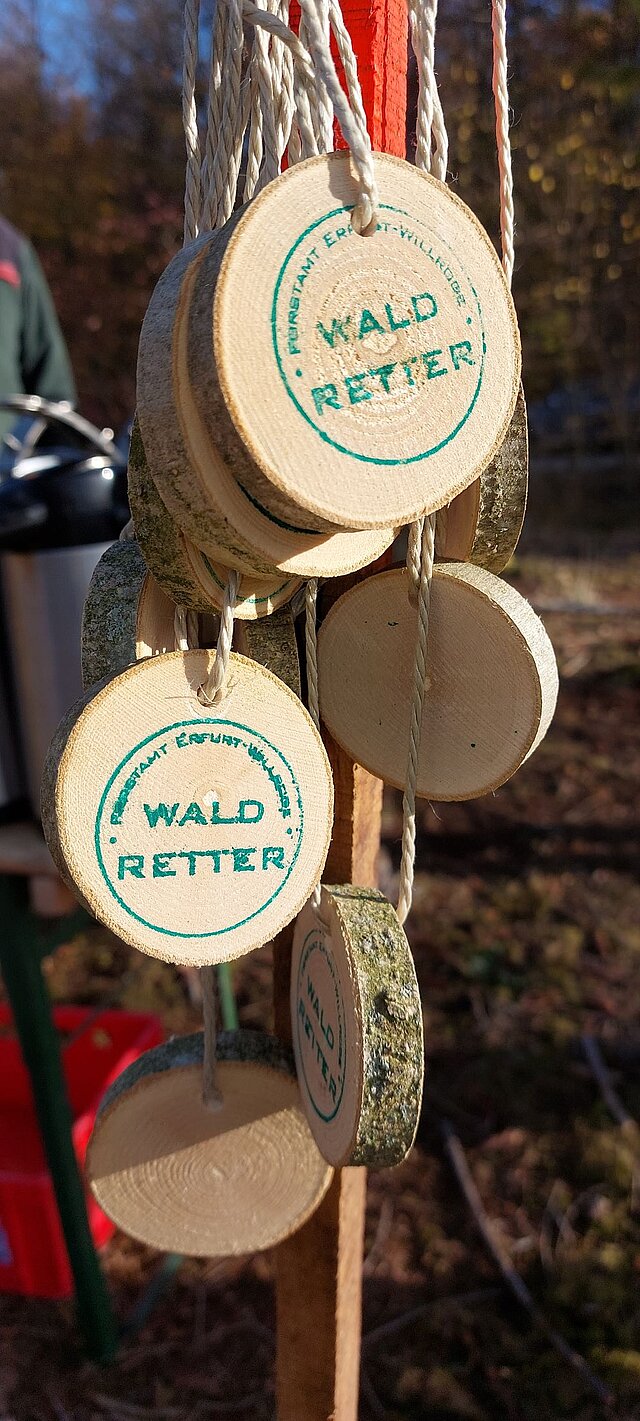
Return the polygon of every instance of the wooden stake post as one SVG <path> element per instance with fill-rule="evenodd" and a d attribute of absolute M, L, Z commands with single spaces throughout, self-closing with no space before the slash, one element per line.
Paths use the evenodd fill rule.
<path fill-rule="evenodd" d="M 277 1325 L 277 1421 L 357 1421 L 360 1361 L 362 1269 L 367 1172 L 362 1168 L 339 1169 L 320 1207 L 305 1226 L 276 1249 Z M 373 148 L 405 156 L 408 34 L 406 0 L 343 0 L 343 15 L 354 45 Z M 333 837 L 323 878 L 329 883 L 351 882 L 365 887 L 376 884 L 376 860 L 379 847 L 383 784 L 356 765 L 326 736 L 335 784 L 335 815 Z M 276 1033 L 284 1040 L 291 1040 L 289 994 L 292 924 L 276 941 L 274 955 L 274 1004 Z M 345 587 L 336 583 L 336 595 Z"/>

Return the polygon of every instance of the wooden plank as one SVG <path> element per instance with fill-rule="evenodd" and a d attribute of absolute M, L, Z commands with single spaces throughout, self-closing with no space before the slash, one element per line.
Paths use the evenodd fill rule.
<path fill-rule="evenodd" d="M 357 1421 L 360 1361 L 362 1269 L 366 1186 L 366 1170 L 350 1168 L 336 1172 L 334 1181 L 318 1211 L 300 1231 L 276 1250 L 277 1336 L 277 1418 L 284 1421 Z M 408 26 L 405 0 L 343 0 L 343 13 L 357 57 L 365 107 L 373 148 L 403 157 L 406 153 L 406 122 Z M 375 885 L 382 809 L 382 784 L 354 763 L 325 735 L 335 783 L 335 814 L 333 838 L 323 878 L 329 883 L 351 882 L 364 886 Z M 289 991 L 292 927 L 281 934 L 274 947 L 274 1022 L 276 1032 L 290 1041 Z M 344 578 L 324 589 L 325 606 L 348 585 Z M 297 29 L 297 6 L 292 6 L 292 20 Z"/>
<path fill-rule="evenodd" d="M 276 1249 L 277 1329 L 277 1417 L 283 1421 L 357 1421 L 360 1360 L 362 1263 L 366 1193 L 366 1171 L 360 1167 L 336 1171 L 333 1182 L 319 1209 L 299 1232 Z M 365 886 L 375 886 L 382 803 L 382 783 L 351 762 L 335 744 L 325 737 L 334 776 L 336 798 L 334 832 L 324 877 L 328 883 L 352 882 Z M 281 934 L 274 947 L 274 1013 L 276 1033 L 290 1041 L 289 987 L 292 927 Z"/>

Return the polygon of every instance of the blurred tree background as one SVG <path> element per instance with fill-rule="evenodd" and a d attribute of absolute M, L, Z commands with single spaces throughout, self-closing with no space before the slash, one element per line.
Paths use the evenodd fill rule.
<path fill-rule="evenodd" d="M 579 483 L 581 520 L 606 539 L 628 540 L 638 454 L 640 285 L 636 266 L 640 233 L 640 0 L 510 0 L 510 79 L 517 214 L 516 296 L 523 339 L 525 386 L 530 406 L 534 463 L 533 504 L 528 531 L 542 541 L 563 523 L 566 543 Z M 83 411 L 97 422 L 118 426 L 133 409 L 135 358 L 139 328 L 153 284 L 180 242 L 184 161 L 180 114 L 181 0 L 80 0 L 73 0 L 66 29 L 54 47 L 44 38 L 38 0 L 6 0 L 0 24 L 0 210 L 31 237 L 47 270 L 73 358 Z M 491 37 L 489 0 L 445 0 L 438 22 L 437 69 L 450 136 L 449 180 L 497 239 L 497 181 L 491 88 Z"/>

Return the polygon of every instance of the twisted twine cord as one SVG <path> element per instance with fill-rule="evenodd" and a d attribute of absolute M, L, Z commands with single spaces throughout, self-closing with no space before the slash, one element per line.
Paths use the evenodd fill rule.
<path fill-rule="evenodd" d="M 341 85 L 331 53 L 330 44 L 319 14 L 319 0 L 301 0 L 301 11 L 304 16 L 310 52 L 316 68 L 326 88 L 345 140 L 350 150 L 358 183 L 358 197 L 351 216 L 351 225 L 359 235 L 366 236 L 375 232 L 378 224 L 379 197 L 370 140 L 366 125 L 352 107 Z"/>
<path fill-rule="evenodd" d="M 316 728 L 320 732 L 319 686 L 318 677 L 317 642 L 317 607 L 318 579 L 311 579 L 306 583 L 305 596 L 305 651 L 307 686 L 307 698 L 309 713 Z M 317 920 L 321 925 L 325 926 L 320 916 L 321 892 L 321 885 L 319 882 L 314 889 L 310 899 Z"/>
<path fill-rule="evenodd" d="M 229 571 L 224 593 L 222 610 L 220 614 L 220 625 L 216 648 L 215 660 L 205 680 L 198 690 L 199 702 L 209 707 L 219 704 L 226 694 L 226 684 L 233 637 L 234 613 L 240 580 L 240 574 L 234 569 Z"/>
<path fill-rule="evenodd" d="M 493 68 L 492 81 L 496 120 L 496 141 L 499 173 L 502 262 L 507 282 L 511 287 L 514 264 L 514 212 L 511 149 L 509 131 L 509 109 L 507 63 L 506 0 L 492 0 L 492 22 Z"/>
<path fill-rule="evenodd" d="M 200 146 L 198 129 L 196 91 L 200 0 L 185 0 L 184 19 L 182 95 L 182 114 L 187 158 L 186 167 L 183 241 L 185 245 L 197 238 L 200 212 Z"/>
<path fill-rule="evenodd" d="M 415 812 L 416 790 L 423 714 L 427 677 L 427 658 L 435 534 L 435 513 L 420 520 L 420 564 L 417 594 L 417 632 L 406 783 L 403 798 L 403 829 L 397 912 L 400 923 L 404 924 L 411 908 L 414 882 L 416 834 Z"/>
<path fill-rule="evenodd" d="M 435 74 L 435 37 L 437 13 L 437 0 L 408 0 L 411 41 L 417 64 L 418 76 L 418 96 L 416 126 L 416 165 L 439 179 L 445 182 L 448 156 L 448 137 Z"/>
<path fill-rule="evenodd" d="M 218 1084 L 217 1042 L 218 1014 L 217 970 L 215 966 L 205 966 L 200 969 L 200 977 L 202 993 L 202 1003 L 204 1046 L 202 1082 L 202 1100 L 205 1106 L 213 1110 L 219 1110 L 223 1104 L 223 1097 Z"/>

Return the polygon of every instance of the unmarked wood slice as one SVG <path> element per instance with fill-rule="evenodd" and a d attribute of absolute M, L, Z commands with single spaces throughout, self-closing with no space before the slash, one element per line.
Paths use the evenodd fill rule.
<path fill-rule="evenodd" d="M 463 563 L 437 565 L 433 575 L 425 695 L 417 786 L 417 795 L 438 801 L 472 799 L 496 789 L 510 777 L 545 735 L 557 701 L 558 678 L 554 652 L 542 622 L 516 590 L 486 570 Z M 388 783 L 405 788 L 418 613 L 409 600 L 409 578 L 405 569 L 395 569 L 369 578 L 345 593 L 330 611 L 319 633 L 319 679 L 321 715 L 332 735 L 354 760 Z"/>
<path fill-rule="evenodd" d="M 158 492 L 149 471 L 137 419 L 132 429 L 128 470 L 129 500 L 133 514 L 137 537 L 150 570 L 175 603 L 206 612 L 212 609 L 221 610 L 229 569 L 221 563 L 211 559 L 188 538 L 174 521 Z M 287 603 L 301 585 L 301 579 L 284 575 L 274 568 L 270 578 L 256 578 L 243 573 L 238 591 L 234 615 L 241 620 L 265 617 Z"/>
<path fill-rule="evenodd" d="M 214 266 L 222 257 L 228 232 L 208 234 L 178 254 L 156 286 L 141 332 L 137 378 L 138 415 L 150 468 L 164 503 L 187 536 L 210 557 L 250 574 L 270 576 L 274 568 L 294 576 L 344 576 L 376 560 L 394 540 L 394 528 L 320 535 L 315 529 L 304 531 L 272 516 L 246 495 L 208 433 L 192 394 L 187 365 L 187 345 L 190 297 L 198 270 L 206 255 Z"/>
<path fill-rule="evenodd" d="M 526 406 L 521 386 L 513 416 L 503 444 L 479 478 L 438 514 L 436 529 L 436 556 L 457 561 L 468 561 L 498 574 L 506 567 L 516 548 L 524 520 L 528 486 L 528 439 Z"/>
<path fill-rule="evenodd" d="M 217 1045 L 218 1083 L 224 1101 L 215 1110 L 202 1104 L 203 1034 L 175 1039 L 150 1051 L 126 1069 L 109 1090 L 98 1115 L 88 1149 L 87 1168 L 92 1192 L 103 1210 L 126 1233 L 156 1249 L 193 1256 L 222 1257 L 267 1249 L 294 1233 L 314 1211 L 327 1191 L 333 1173 L 319 1154 L 304 1115 L 289 1053 L 272 1037 L 250 1031 L 220 1034 Z"/>
<path fill-rule="evenodd" d="M 162 960 L 199 966 L 238 957 L 268 940 L 297 914 L 320 876 L 328 848 L 332 818 L 332 782 L 327 754 L 308 714 L 291 690 L 264 668 L 236 654 L 231 655 L 226 697 L 210 710 L 198 701 L 198 691 L 214 662 L 216 652 L 199 650 L 160 656 L 136 663 L 100 688 L 63 721 L 50 748 L 43 781 L 42 822 L 52 855 L 96 916 L 126 942 Z"/>
<path fill-rule="evenodd" d="M 310 901 L 297 918 L 293 943 L 291 989 L 292 1038 L 302 1099 L 312 1132 L 324 1159 L 335 1166 L 360 1165 L 376 1168 L 400 1164 L 413 1144 L 420 1114 L 424 1069 L 421 1001 L 409 944 L 392 906 L 378 890 L 349 886 L 323 888 L 319 915 Z"/>
<path fill-rule="evenodd" d="M 349 154 L 337 152 L 300 163 L 272 183 L 206 247 L 195 272 L 186 348 L 177 347 L 176 384 L 179 405 L 185 415 L 184 390 L 189 386 L 209 440 L 246 493 L 279 519 L 311 528 L 384 528 L 442 506 L 477 477 L 503 441 L 515 405 L 520 375 L 520 347 L 514 308 L 496 251 L 472 212 L 445 186 L 398 157 L 373 155 L 381 200 L 379 229 L 369 237 L 356 236 L 349 220 L 358 189 Z"/>
<path fill-rule="evenodd" d="M 86 690 L 107 677 L 114 675 L 136 660 L 175 649 L 175 605 L 148 572 L 136 540 L 123 540 L 115 543 L 105 552 L 95 568 L 85 601 L 82 626 L 81 649 L 83 684 Z"/>
<path fill-rule="evenodd" d="M 239 652 L 265 667 L 281 680 L 300 698 L 301 693 L 300 664 L 293 612 L 291 607 L 287 606 L 266 619 L 238 622 L 234 630 L 234 645 Z"/>

